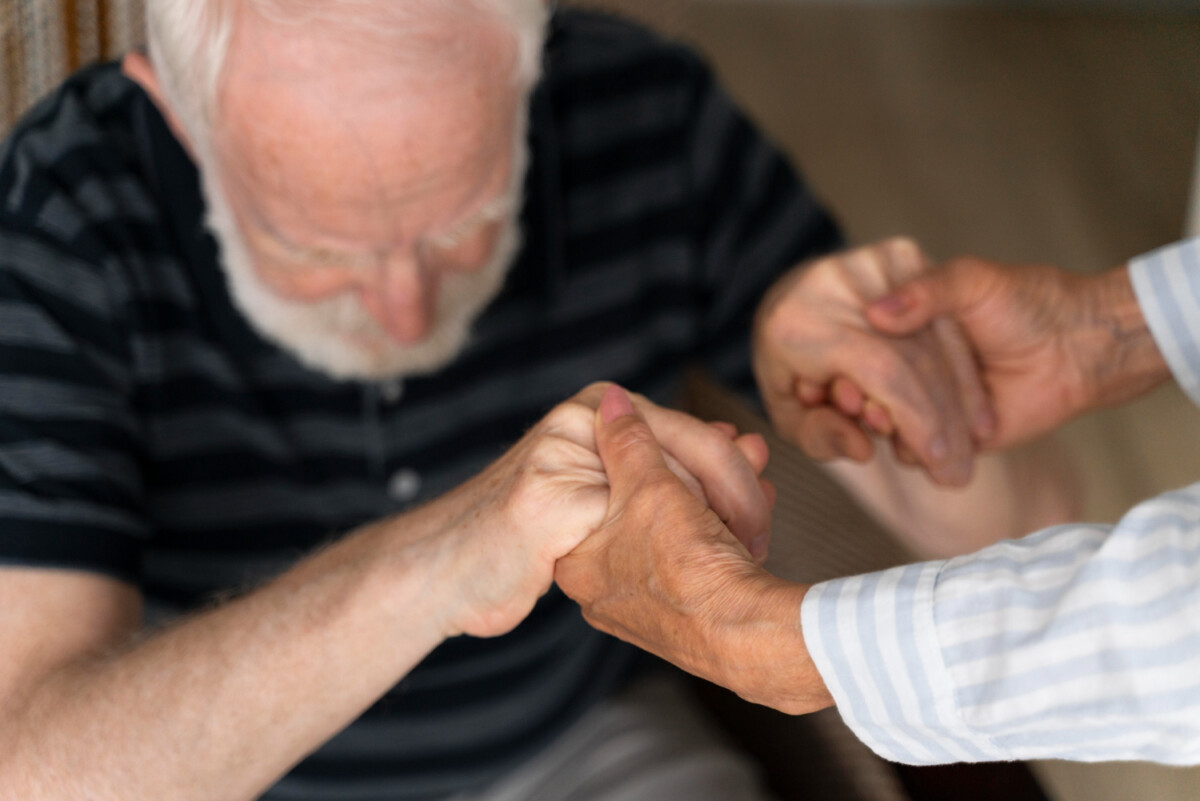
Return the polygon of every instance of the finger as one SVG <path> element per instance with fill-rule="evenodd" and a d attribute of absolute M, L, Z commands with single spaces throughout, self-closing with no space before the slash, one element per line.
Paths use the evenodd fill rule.
<path fill-rule="evenodd" d="M 756 475 L 761 475 L 769 460 L 769 447 L 763 437 L 756 433 L 748 433 L 735 438 L 734 443 L 753 469 Z"/>
<path fill-rule="evenodd" d="M 834 405 L 844 414 L 849 417 L 856 417 L 861 416 L 865 399 L 862 390 L 850 379 L 838 376 L 832 383 L 830 394 Z"/>
<path fill-rule="evenodd" d="M 766 455 L 754 453 L 759 447 L 752 438 L 740 444 L 685 413 L 660 407 L 635 396 L 635 402 L 664 450 L 677 459 L 702 485 L 710 506 L 744 545 L 752 542 L 755 537 L 770 529 L 770 511 L 757 480 L 761 471 L 742 450 L 748 447 L 754 460 L 765 463 Z"/>
<path fill-rule="evenodd" d="M 969 269 L 963 269 L 961 263 L 951 263 L 908 283 L 871 303 L 866 309 L 866 317 L 871 324 L 881 331 L 895 335 L 911 334 L 926 327 L 938 316 L 946 315 L 954 317 L 975 303 L 983 289 L 980 282 L 972 278 Z"/>
<path fill-rule="evenodd" d="M 610 483 L 610 507 L 622 508 L 633 494 L 651 477 L 669 471 L 663 453 L 648 424 L 635 408 L 628 394 L 620 386 L 612 385 L 606 388 L 596 414 L 596 434 L 597 448 Z"/>
<path fill-rule="evenodd" d="M 777 500 L 778 494 L 777 490 L 773 482 L 768 479 L 760 477 L 759 482 L 768 503 L 772 509 L 775 505 Z"/>
<path fill-rule="evenodd" d="M 733 424 L 728 422 L 718 421 L 710 421 L 708 425 L 726 435 L 732 440 L 736 439 L 738 435 L 738 428 Z"/>
<path fill-rule="evenodd" d="M 694 476 L 676 459 L 669 453 L 663 452 L 664 460 L 668 468 L 676 477 L 680 479 L 690 492 L 707 506 L 710 505 L 704 489 L 699 480 Z"/>
<path fill-rule="evenodd" d="M 746 546 L 755 562 L 760 566 L 765 562 L 769 554 L 769 548 L 771 537 L 770 528 L 759 535 Z M 767 479 L 759 477 L 759 483 L 769 508 L 773 509 L 777 499 L 777 491 L 775 485 Z"/>
<path fill-rule="evenodd" d="M 863 422 L 877 435 L 884 437 L 891 437 L 895 432 L 895 425 L 890 413 L 884 405 L 873 399 L 867 399 L 864 405 L 862 417 Z"/>
<path fill-rule="evenodd" d="M 908 237 L 894 237 L 880 244 L 888 263 L 888 278 L 894 285 L 909 281 L 929 271 L 931 264 L 930 258 L 916 241 Z"/>
<path fill-rule="evenodd" d="M 970 427 L 959 394 L 959 385 L 936 336 L 930 330 L 902 338 L 881 339 L 874 335 L 864 335 L 867 341 L 857 348 L 858 357 L 854 378 L 868 397 L 887 409 L 894 427 L 894 435 L 904 441 L 938 483 L 961 486 L 969 477 L 975 449 Z"/>
<path fill-rule="evenodd" d="M 817 382 L 802 378 L 798 378 L 796 382 L 796 394 L 801 404 L 807 407 L 815 407 L 824 404 L 827 399 L 827 390 L 826 385 Z"/>
<path fill-rule="evenodd" d="M 819 461 L 826 461 L 837 458 L 848 458 L 860 462 L 868 460 L 874 451 L 870 440 L 854 421 L 850 420 L 831 407 L 822 407 L 806 414 L 802 420 L 798 431 L 797 444 L 812 458 Z"/>
<path fill-rule="evenodd" d="M 974 437 L 979 443 L 985 443 L 994 436 L 996 429 L 996 419 L 993 404 L 984 383 L 975 357 L 964 333 L 954 321 L 946 317 L 939 317 L 934 322 L 934 330 L 942 344 L 943 351 L 958 382 L 960 398 Z"/>
<path fill-rule="evenodd" d="M 972 474 L 976 450 L 971 419 L 964 403 L 963 391 L 970 392 L 972 387 L 963 385 L 962 380 L 979 382 L 977 378 L 969 375 L 960 380 L 951 355 L 947 353 L 944 339 L 937 335 L 938 320 L 934 320 L 934 329 L 918 336 L 927 341 L 925 358 L 918 361 L 931 400 L 937 411 L 937 416 L 926 421 L 934 425 L 937 433 L 932 441 L 916 439 L 909 443 L 928 470 L 930 476 L 935 482 L 949 486 L 966 486 Z M 944 453 L 935 449 L 944 445 Z M 937 318 L 945 323 L 950 322 L 945 318 Z M 902 429 L 901 438 L 908 439 Z M 977 387 L 976 392 L 982 393 L 982 387 Z"/>
<path fill-rule="evenodd" d="M 921 463 L 918 457 L 903 441 L 897 439 L 893 443 L 893 447 L 895 455 L 898 461 L 906 465 L 916 467 L 920 467 Z"/>

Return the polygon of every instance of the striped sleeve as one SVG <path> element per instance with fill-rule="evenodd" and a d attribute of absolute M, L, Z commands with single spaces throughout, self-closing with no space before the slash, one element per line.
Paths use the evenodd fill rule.
<path fill-rule="evenodd" d="M 1157 343 L 1180 386 L 1195 403 L 1200 404 L 1200 238 L 1194 238 L 1158 250 L 1130 262 L 1130 275 L 1136 295 Z"/>
<path fill-rule="evenodd" d="M 962 557 L 816 585 L 805 599 L 801 615 L 807 645 L 847 724 L 885 759 L 914 764 L 1041 758 L 1099 761 L 1136 759 L 1183 765 L 1200 763 L 1200 488 L 1200 483 L 1141 504 L 1114 526 L 1061 526 Z"/>
<path fill-rule="evenodd" d="M 46 99 L 5 143 L 6 155 L 0 162 L 0 564 L 81 569 L 136 582 L 142 545 L 149 533 L 144 516 L 140 431 L 132 400 L 135 388 L 126 312 L 127 287 L 114 254 L 128 247 L 131 224 L 148 220 L 147 207 L 117 149 L 99 147 L 95 115 L 119 103 L 123 94 L 108 92 L 108 85 L 79 80 Z"/>
<path fill-rule="evenodd" d="M 1200 763 L 1200 483 L 1139 504 L 1115 526 L 1064 525 L 962 557 L 829 582 L 812 587 L 801 608 L 805 641 L 847 724 L 885 759 L 914 764 L 1042 758 L 1094 761 L 1135 759 L 1182 765 Z M 1147 320 L 1180 385 L 1200 403 L 1200 240 L 1191 240 L 1133 261 L 1130 273 Z"/>
<path fill-rule="evenodd" d="M 138 426 L 129 402 L 131 387 L 127 356 L 117 335 L 106 287 L 91 263 L 86 263 L 32 233 L 23 233 L 0 222 L 0 367 L 0 564 L 53 566 L 101 572 L 130 581 L 136 580 L 140 545 L 147 532 L 141 511 L 142 481 L 137 456 Z"/>

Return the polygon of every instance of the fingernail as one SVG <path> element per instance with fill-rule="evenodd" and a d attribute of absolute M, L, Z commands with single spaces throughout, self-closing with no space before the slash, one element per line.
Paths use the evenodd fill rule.
<path fill-rule="evenodd" d="M 954 487 L 962 487 L 968 483 L 971 472 L 970 462 L 965 460 L 954 463 L 942 465 L 934 470 L 934 474 L 938 482 L 944 485 Z"/>
<path fill-rule="evenodd" d="M 626 392 L 620 387 L 612 384 L 605 392 L 600 407 L 602 420 L 606 423 L 610 423 L 614 420 L 634 413 L 634 408 L 631 400 Z"/>
<path fill-rule="evenodd" d="M 889 315 L 894 316 L 902 314 L 909 309 L 909 304 L 906 296 L 902 293 L 892 293 L 881 298 L 871 303 L 871 307 L 879 312 Z"/>
<path fill-rule="evenodd" d="M 941 462 L 945 460 L 949 451 L 948 442 L 944 436 L 938 434 L 931 442 L 929 448 L 930 455 L 933 461 L 937 462 Z"/>
<path fill-rule="evenodd" d="M 751 542 L 749 550 L 752 556 L 757 560 L 762 560 L 766 558 L 769 548 L 770 534 L 766 533 L 758 536 Z"/>
<path fill-rule="evenodd" d="M 995 435 L 997 423 L 995 417 L 990 413 L 982 413 L 979 417 L 976 424 L 976 431 L 979 438 L 986 440 L 990 439 Z"/>

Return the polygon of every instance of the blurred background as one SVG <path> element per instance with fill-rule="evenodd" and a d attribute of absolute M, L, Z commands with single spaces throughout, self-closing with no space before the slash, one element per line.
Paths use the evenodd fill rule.
<path fill-rule="evenodd" d="M 571 5 L 597 6 L 640 19 L 669 35 L 690 42 L 707 55 L 736 99 L 789 154 L 841 220 L 853 244 L 899 234 L 914 236 L 939 258 L 968 252 L 1004 260 L 1049 262 L 1084 272 L 1104 269 L 1184 235 L 1195 172 L 1200 114 L 1200 0 L 950 0 L 944 2 L 789 0 L 582 0 Z M 1124 408 L 1098 414 L 1073 424 L 1064 434 L 1085 475 L 1089 519 L 1113 520 L 1141 498 L 1200 479 L 1200 415 L 1173 386 Z M 0 130 L 71 70 L 139 43 L 142 9 L 139 0 L 0 0 Z M 1047 793 L 1060 801 L 1200 800 L 1200 769 L 1173 769 L 1137 764 L 1080 765 L 1050 762 L 1033 767 Z M 808 546 L 819 547 L 829 528 L 813 524 Z M 876 788 L 861 797 L 883 797 L 893 790 Z"/>

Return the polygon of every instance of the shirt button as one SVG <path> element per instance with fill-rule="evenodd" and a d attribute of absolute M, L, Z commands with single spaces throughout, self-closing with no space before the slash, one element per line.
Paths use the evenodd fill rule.
<path fill-rule="evenodd" d="M 386 403 L 393 404 L 399 401 L 403 395 L 404 387 L 402 380 L 397 379 L 383 382 L 380 387 L 380 393 L 382 398 Z"/>
<path fill-rule="evenodd" d="M 419 474 L 413 470 L 406 467 L 395 472 L 389 480 L 387 490 L 389 496 L 395 501 L 402 503 L 409 502 L 416 498 L 420 491 L 421 481 Z"/>

